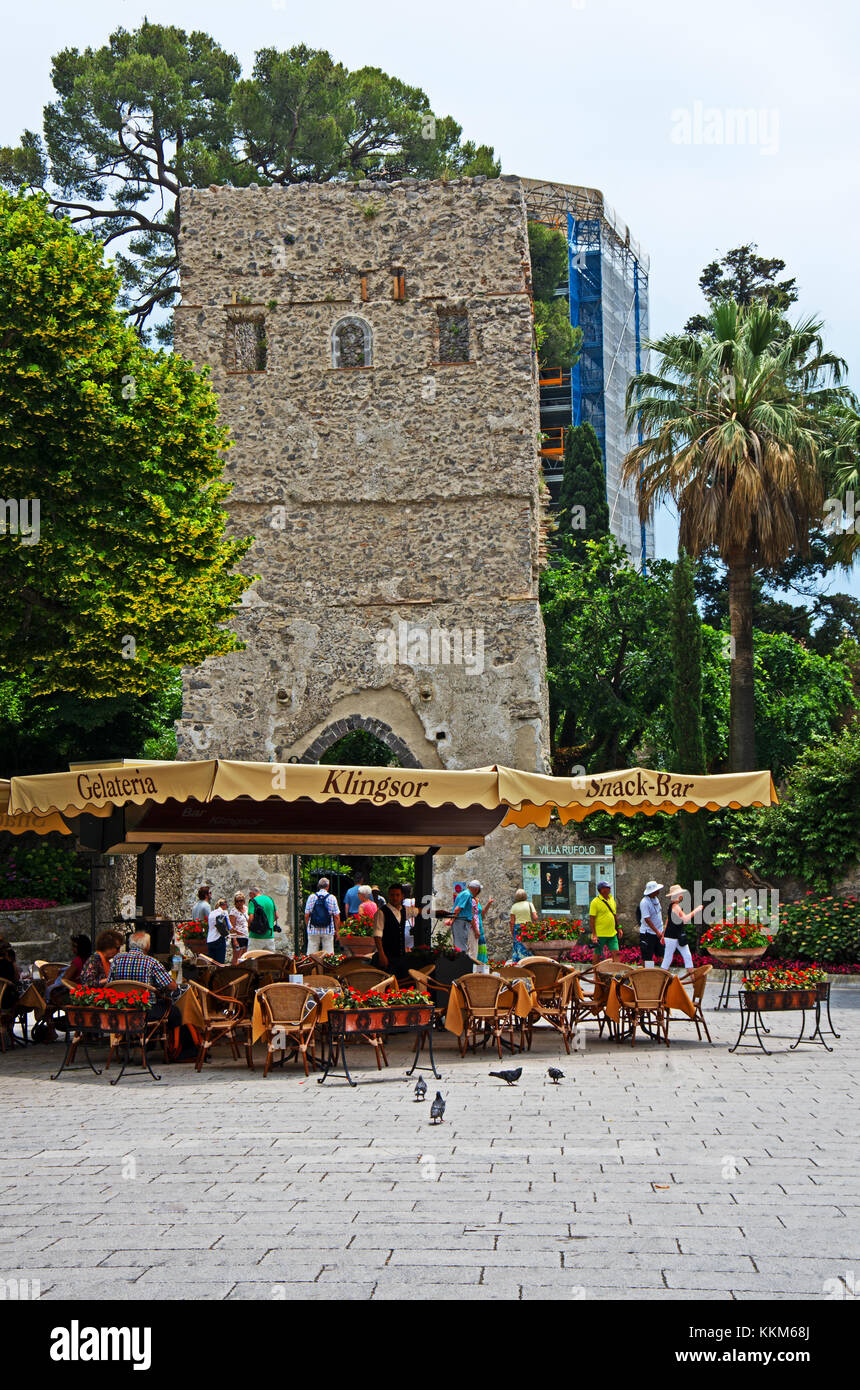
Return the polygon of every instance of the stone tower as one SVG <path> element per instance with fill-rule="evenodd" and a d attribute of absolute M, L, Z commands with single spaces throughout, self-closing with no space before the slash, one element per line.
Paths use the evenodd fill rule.
<path fill-rule="evenodd" d="M 537 371 L 533 343 L 526 213 L 520 180 L 473 178 L 446 183 L 417 181 L 182 191 L 181 306 L 176 313 L 176 350 L 210 372 L 234 443 L 226 458 L 232 531 L 256 538 L 244 567 L 260 576 L 247 594 L 236 625 L 247 649 L 186 673 L 179 755 L 313 761 L 350 729 L 367 728 L 408 764 L 454 769 L 498 763 L 545 771 L 548 737 L 544 634 L 537 595 L 541 513 Z M 436 885 L 445 895 L 454 879 L 479 875 L 500 906 L 520 884 L 519 833 L 498 830 L 486 847 L 456 862 L 437 859 Z M 287 862 L 266 858 L 260 865 L 190 862 L 187 879 L 211 875 L 223 892 L 262 876 L 284 901 Z"/>

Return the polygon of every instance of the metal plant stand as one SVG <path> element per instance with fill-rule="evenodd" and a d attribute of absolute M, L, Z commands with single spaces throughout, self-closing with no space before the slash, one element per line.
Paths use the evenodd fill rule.
<path fill-rule="evenodd" d="M 323 1084 L 330 1074 L 336 1073 L 338 1069 L 334 1059 L 335 1047 L 342 1061 L 343 1074 L 351 1087 L 358 1086 L 349 1071 L 347 1059 L 347 1045 L 349 1040 L 372 1034 L 383 1037 L 410 1033 L 415 1035 L 415 1054 L 407 1075 L 411 1076 L 415 1070 L 430 1071 L 436 1079 L 441 1079 L 441 1074 L 437 1071 L 433 1051 L 433 1010 L 412 1009 L 406 1012 L 415 1015 L 415 1020 L 403 1024 L 385 1023 L 374 1023 L 373 1027 L 347 1028 L 347 1010 L 332 1010 L 328 1015 L 329 1033 L 329 1054 L 323 1061 L 324 1075 L 318 1079 L 318 1084 Z M 419 1058 L 426 1040 L 430 1066 L 419 1066 Z M 384 1012 L 403 1012 L 393 1010 Z"/>
<path fill-rule="evenodd" d="M 730 1054 L 737 1051 L 749 1029 L 752 1020 L 758 1046 L 765 1055 L 772 1056 L 772 1051 L 765 1046 L 762 1034 L 770 1035 L 771 1030 L 766 1027 L 762 1019 L 762 1011 L 755 1002 L 754 996 L 740 989 L 738 995 L 741 1018 L 741 1024 L 738 1036 L 733 1046 L 729 1050 Z M 801 1012 L 801 1027 L 799 1035 L 791 1044 L 789 1050 L 796 1050 L 801 1043 L 821 1045 L 830 1053 L 834 1050 L 826 1042 L 820 1030 L 821 1001 L 817 999 L 814 1005 L 809 1006 L 815 1010 L 816 1027 L 809 1037 L 804 1037 L 807 1007 L 796 1009 L 779 1009 L 778 1012 Z M 756 1046 L 751 1041 L 744 1046 Z"/>

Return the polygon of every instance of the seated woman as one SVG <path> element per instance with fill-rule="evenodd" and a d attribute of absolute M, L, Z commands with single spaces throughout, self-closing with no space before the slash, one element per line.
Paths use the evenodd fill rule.
<path fill-rule="evenodd" d="M 56 1004 L 61 999 L 68 994 L 68 986 L 80 984 L 81 975 L 85 962 L 90 958 L 92 951 L 92 946 L 90 938 L 87 934 L 83 933 L 71 937 L 72 948 L 75 953 L 72 960 L 59 977 L 48 987 L 47 994 L 48 1003 Z"/>
<path fill-rule="evenodd" d="M 15 986 L 15 991 L 19 992 L 20 971 L 17 964 L 15 951 L 5 937 L 0 937 L 0 981 L 7 981 Z M 7 993 L 7 1007 L 12 996 Z"/>
<path fill-rule="evenodd" d="M 97 987 L 106 983 L 110 970 L 110 962 L 118 954 L 124 943 L 124 934 L 116 930 L 108 929 L 101 932 L 96 940 L 96 949 L 85 961 L 80 973 L 80 985 L 84 987 Z"/>

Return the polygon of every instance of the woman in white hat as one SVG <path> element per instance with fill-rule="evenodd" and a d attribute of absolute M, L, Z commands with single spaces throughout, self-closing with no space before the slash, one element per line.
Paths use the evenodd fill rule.
<path fill-rule="evenodd" d="M 685 930 L 687 923 L 696 915 L 702 911 L 701 905 L 686 913 L 682 909 L 681 904 L 686 892 L 676 883 L 668 889 L 669 904 L 665 932 L 665 949 L 662 964 L 662 969 L 667 969 L 671 966 L 676 949 L 680 952 L 684 965 L 688 970 L 693 968 L 692 956 Z"/>

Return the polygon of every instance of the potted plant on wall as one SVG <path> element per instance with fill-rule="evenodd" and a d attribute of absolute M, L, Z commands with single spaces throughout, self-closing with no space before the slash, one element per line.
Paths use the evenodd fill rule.
<path fill-rule="evenodd" d="M 560 919 L 549 918 L 522 925 L 518 931 L 523 946 L 530 948 L 533 955 L 544 955 L 557 960 L 563 951 L 568 951 L 583 935 L 583 922 L 579 919 Z"/>
<path fill-rule="evenodd" d="M 374 918 L 370 916 L 354 916 L 346 919 L 339 933 L 339 942 L 352 956 L 367 956 L 372 955 L 375 949 L 374 933 Z"/>

